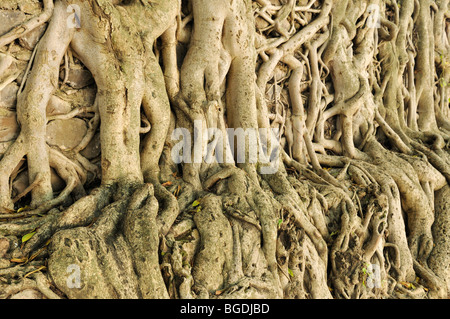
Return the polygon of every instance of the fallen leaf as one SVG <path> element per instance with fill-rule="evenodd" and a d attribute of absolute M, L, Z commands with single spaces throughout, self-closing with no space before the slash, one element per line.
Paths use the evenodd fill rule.
<path fill-rule="evenodd" d="M 11 261 L 9 262 L 18 263 L 25 263 L 27 260 L 27 258 L 13 258 L 9 260 Z"/>
<path fill-rule="evenodd" d="M 28 209 L 30 207 L 27 205 L 23 207 L 22 207 L 17 210 L 17 213 L 19 213 L 23 211 Z"/>
<path fill-rule="evenodd" d="M 22 243 L 24 243 L 32 238 L 33 236 L 36 232 L 34 231 L 32 232 L 27 234 L 22 237 Z"/>
<path fill-rule="evenodd" d="M 288 272 L 291 277 L 294 277 L 294 275 L 293 271 L 289 268 L 288 267 Z"/>
<path fill-rule="evenodd" d="M 401 285 L 408 289 L 415 289 L 415 287 L 412 283 L 406 282 L 399 282 Z"/>

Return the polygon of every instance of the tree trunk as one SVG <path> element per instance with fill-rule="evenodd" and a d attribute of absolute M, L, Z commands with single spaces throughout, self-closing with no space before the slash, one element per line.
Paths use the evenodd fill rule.
<path fill-rule="evenodd" d="M 450 47 L 449 0 L 424 1 L 402 0 L 226 0 L 8 0 L 0 5 L 0 48 L 0 295 L 5 299 L 31 288 L 48 298 L 447 298 L 450 287 L 449 221 L 450 143 Z"/>

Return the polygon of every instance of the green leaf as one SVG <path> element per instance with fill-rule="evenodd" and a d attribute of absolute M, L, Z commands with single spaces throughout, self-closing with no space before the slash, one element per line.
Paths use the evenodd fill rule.
<path fill-rule="evenodd" d="M 197 200 L 195 200 L 192 205 L 192 207 L 196 207 L 201 203 Z"/>
<path fill-rule="evenodd" d="M 288 267 L 288 272 L 291 277 L 294 277 L 294 275 L 293 271 L 289 268 Z"/>
<path fill-rule="evenodd" d="M 278 219 L 277 225 L 279 229 L 279 227 L 280 227 L 283 221 L 282 219 Z"/>
<path fill-rule="evenodd" d="M 330 234 L 330 238 L 331 237 L 338 235 L 339 232 L 337 231 L 333 232 Z"/>
<path fill-rule="evenodd" d="M 33 231 L 33 232 L 27 234 L 22 237 L 22 243 L 24 243 L 32 238 L 33 236 L 36 232 L 37 231 Z"/>

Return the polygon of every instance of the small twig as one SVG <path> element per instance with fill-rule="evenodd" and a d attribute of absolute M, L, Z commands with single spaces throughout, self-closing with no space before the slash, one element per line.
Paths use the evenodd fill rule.
<path fill-rule="evenodd" d="M 34 181 L 21 193 L 14 198 L 13 201 L 14 204 L 19 201 L 19 200 L 25 196 L 37 186 L 42 181 L 43 177 L 41 174 L 38 174 Z"/>
<path fill-rule="evenodd" d="M 255 227 L 260 231 L 262 230 L 261 226 L 259 225 L 257 221 L 250 217 L 245 215 L 237 210 L 233 210 L 235 211 L 226 211 L 224 212 L 232 217 L 245 222 Z"/>
<path fill-rule="evenodd" d="M 0 37 L 0 48 L 9 44 L 15 40 L 19 38 L 24 36 L 38 27 L 42 25 L 49 20 L 53 13 L 54 5 L 53 0 L 43 0 L 44 8 L 41 14 L 30 19 L 24 23 L 20 25 L 15 27 L 11 30 L 5 34 Z"/>
<path fill-rule="evenodd" d="M 46 269 L 46 266 L 40 266 L 40 267 L 28 273 L 23 277 L 26 278 L 31 275 L 42 270 Z"/>
<path fill-rule="evenodd" d="M 82 107 L 76 108 L 69 112 L 65 114 L 61 114 L 50 116 L 47 117 L 47 121 L 48 123 L 55 120 L 67 120 L 75 117 L 81 114 L 86 113 L 96 113 L 96 108 L 97 107 L 94 106 L 90 107 Z"/>
<path fill-rule="evenodd" d="M 19 71 L 18 71 L 11 75 L 8 78 L 7 77 L 3 83 L 0 83 L 0 90 L 1 92 L 4 88 L 17 79 L 21 72 Z"/>
<path fill-rule="evenodd" d="M 37 51 L 38 43 L 33 50 L 32 54 L 28 63 L 25 73 L 21 82 L 21 84 L 18 91 L 17 92 L 17 96 L 18 98 L 23 89 L 25 84 L 30 70 L 34 60 Z"/>

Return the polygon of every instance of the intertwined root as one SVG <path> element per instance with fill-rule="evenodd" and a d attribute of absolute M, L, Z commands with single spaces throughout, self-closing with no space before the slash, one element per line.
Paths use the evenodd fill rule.
<path fill-rule="evenodd" d="M 161 298 L 168 297 L 159 267 L 158 253 L 159 237 L 157 223 L 158 203 L 153 193 L 153 188 L 151 184 L 145 184 L 133 192 L 134 187 L 129 190 L 132 194 L 125 192 L 111 204 L 103 208 L 98 219 L 88 227 L 81 227 L 60 231 L 54 236 L 50 247 L 51 257 L 49 261 L 49 274 L 59 289 L 65 293 L 69 298 Z M 71 267 L 78 267 L 81 271 L 81 286 L 76 289 L 67 286 L 67 271 Z"/>

